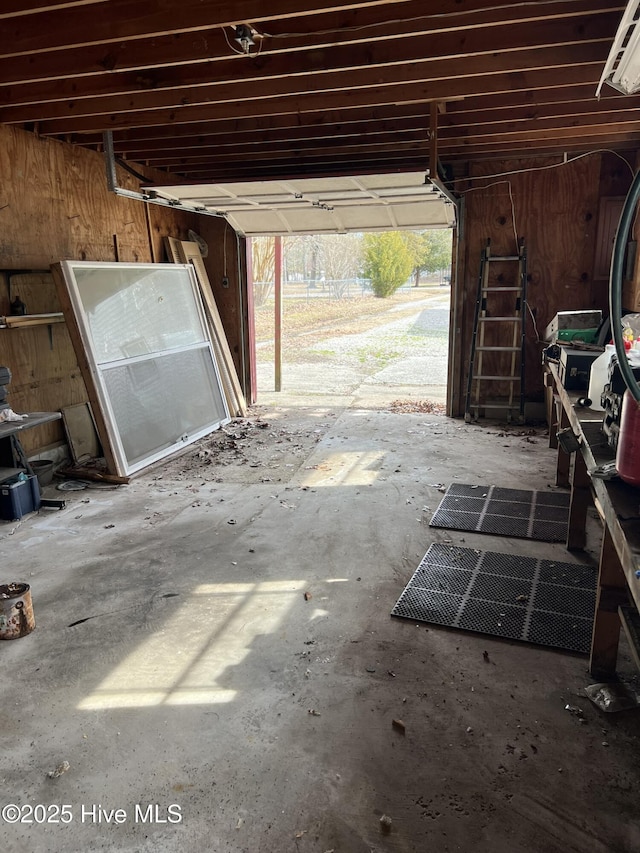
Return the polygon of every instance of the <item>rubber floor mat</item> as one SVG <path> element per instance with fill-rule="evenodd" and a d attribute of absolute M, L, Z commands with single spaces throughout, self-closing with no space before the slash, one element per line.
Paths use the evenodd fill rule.
<path fill-rule="evenodd" d="M 431 520 L 430 526 L 434 527 L 551 542 L 562 542 L 566 540 L 568 528 L 570 494 L 563 492 L 530 491 L 489 486 L 462 484 L 455 483 L 449 487 Z"/>
<path fill-rule="evenodd" d="M 530 557 L 480 551 L 435 543 L 430 547 L 391 612 L 393 616 L 501 637 L 585 654 L 589 653 L 595 606 L 596 568 L 585 565 L 557 562 Z"/>

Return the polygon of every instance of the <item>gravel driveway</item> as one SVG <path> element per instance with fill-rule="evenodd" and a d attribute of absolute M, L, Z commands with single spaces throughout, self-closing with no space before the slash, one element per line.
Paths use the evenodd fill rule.
<path fill-rule="evenodd" d="M 412 303 L 390 306 L 389 311 L 379 315 L 379 325 L 366 331 L 325 337 L 307 344 L 303 335 L 295 340 L 295 349 L 288 343 L 282 369 L 282 392 L 296 396 L 333 395 L 351 398 L 352 402 L 359 404 L 383 405 L 397 398 L 426 399 L 436 402 L 445 402 L 448 350 L 449 288 Z M 274 368 L 272 363 L 258 363 L 258 403 L 273 392 Z M 394 319 L 397 313 L 403 313 L 402 318 Z"/>

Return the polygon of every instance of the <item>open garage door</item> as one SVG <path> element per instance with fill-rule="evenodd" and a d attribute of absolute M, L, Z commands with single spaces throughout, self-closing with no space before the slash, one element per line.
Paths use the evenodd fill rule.
<path fill-rule="evenodd" d="M 421 172 L 410 173 L 229 183 L 220 184 L 155 187 L 145 190 L 170 200 L 174 199 L 211 212 L 219 212 L 240 233 L 246 236 L 298 234 L 315 234 L 402 230 L 419 230 L 454 227 L 455 219 L 455 206 L 444 193 Z"/>

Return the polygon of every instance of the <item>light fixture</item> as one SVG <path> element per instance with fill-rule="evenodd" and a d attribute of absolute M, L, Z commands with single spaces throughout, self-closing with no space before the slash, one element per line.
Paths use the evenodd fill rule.
<path fill-rule="evenodd" d="M 252 27 L 246 24 L 238 24 L 235 28 L 235 33 L 234 40 L 239 43 L 245 56 L 250 54 L 251 47 L 255 45 L 255 41 L 254 39 L 256 32 Z"/>
<path fill-rule="evenodd" d="M 596 97 L 600 97 L 602 87 L 605 82 L 623 94 L 634 94 L 640 91 L 640 25 L 638 20 L 640 0 L 629 0 L 617 32 L 596 92 Z"/>

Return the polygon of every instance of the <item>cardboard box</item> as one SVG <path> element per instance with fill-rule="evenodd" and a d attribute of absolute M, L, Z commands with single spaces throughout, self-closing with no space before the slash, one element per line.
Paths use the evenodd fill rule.
<path fill-rule="evenodd" d="M 601 351 L 594 352 L 577 350 L 565 347 L 561 347 L 559 369 L 559 376 L 566 390 L 579 391 L 588 391 L 591 366 L 593 362 L 601 353 Z"/>
<path fill-rule="evenodd" d="M 25 475 L 28 479 L 10 483 L 3 483 L 0 487 L 0 517 L 4 520 L 19 520 L 25 515 L 39 509 L 41 501 L 39 484 L 36 475 Z"/>
<path fill-rule="evenodd" d="M 558 312 L 546 328 L 544 334 L 545 340 L 554 342 L 557 339 L 559 330 L 586 330 L 599 327 L 602 321 L 602 310 L 583 310 L 581 311 L 566 311 Z"/>

